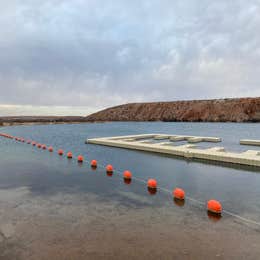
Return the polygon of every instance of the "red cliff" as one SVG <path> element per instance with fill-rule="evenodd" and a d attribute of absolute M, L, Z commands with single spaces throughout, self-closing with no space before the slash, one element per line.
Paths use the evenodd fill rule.
<path fill-rule="evenodd" d="M 106 109 L 90 115 L 86 117 L 86 120 L 92 122 L 97 121 L 172 121 L 195 122 L 260 122 L 260 97 L 256 98 L 246 98 L 226 99 L 204 100 L 184 101 L 162 102 L 140 103 L 134 103 L 126 104 Z"/>

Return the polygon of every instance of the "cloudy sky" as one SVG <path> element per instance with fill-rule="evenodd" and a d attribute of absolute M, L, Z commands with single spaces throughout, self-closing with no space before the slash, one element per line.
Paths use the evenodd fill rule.
<path fill-rule="evenodd" d="M 260 0 L 217 0 L 164 0 L 150 1 L 130 0 L 126 1 L 120 0 L 109 1 L 99 0 L 0 0 L 0 115 L 29 115 L 46 114 L 84 115 L 102 108 L 128 102 L 157 101 L 252 96 L 260 96 Z"/>

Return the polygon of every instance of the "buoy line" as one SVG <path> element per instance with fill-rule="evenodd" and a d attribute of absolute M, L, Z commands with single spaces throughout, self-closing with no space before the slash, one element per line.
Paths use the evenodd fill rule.
<path fill-rule="evenodd" d="M 260 222 L 255 221 L 247 218 L 245 218 L 235 213 L 223 209 L 222 212 L 228 215 L 232 216 L 241 220 L 248 223 L 253 224 L 260 226 Z M 205 202 L 203 202 L 197 199 L 193 198 L 189 196 L 185 196 L 185 199 L 192 201 L 202 206 L 205 206 Z M 147 182 L 146 180 L 135 176 L 131 176 L 131 178 L 141 183 L 146 184 L 147 184 Z M 170 194 L 172 193 L 172 191 L 166 188 L 162 187 L 157 187 L 157 189 Z M 113 173 L 117 173 L 122 176 L 122 172 L 124 172 L 113 168 Z M 105 169 L 106 169 L 106 165 L 103 164 L 99 162 L 98 165 Z M 86 160 L 87 163 L 90 163 L 88 162 L 90 161 Z"/>
<path fill-rule="evenodd" d="M 213 204 L 217 204 L 220 211 L 226 214 L 236 218 L 247 223 L 255 225 L 260 226 L 260 222 L 255 221 L 241 216 L 237 214 L 227 210 L 223 209 L 222 208 L 221 204 L 217 201 L 213 200 L 209 200 L 211 201 L 208 201 L 208 212 L 209 210 L 209 202 L 213 202 Z M 148 186 L 148 188 L 157 189 L 163 191 L 163 192 L 171 194 L 175 192 L 168 189 L 163 187 L 157 187 L 157 183 L 154 179 L 149 179 L 148 182 L 145 180 L 141 178 L 134 176 L 133 177 L 131 171 L 131 179 L 133 179 Z M 0 136 L 15 140 L 23 143 L 32 144 L 32 145 L 42 149 L 42 150 L 46 150 L 46 146 L 36 142 L 29 140 L 26 143 L 24 138 L 17 137 L 2 133 L 0 133 Z M 95 168 L 99 165 L 104 168 L 106 169 L 107 173 L 112 173 L 114 172 L 124 176 L 124 173 L 130 171 L 125 171 L 125 172 L 114 169 L 112 165 L 108 165 L 106 166 L 102 164 L 97 162 L 96 160 L 92 160 L 91 162 L 86 160 L 86 162 L 90 164 L 91 166 Z M 197 199 L 193 198 L 189 196 L 185 196 L 185 199 L 192 201 L 202 206 L 205 206 L 205 202 L 203 202 Z M 83 163 L 84 159 L 82 155 L 79 155 L 77 159 L 78 163 Z M 60 149 L 59 148 L 58 153 L 61 157 L 62 156 L 64 152 L 62 151 L 64 150 Z M 53 152 L 54 149 L 51 145 L 48 149 L 49 152 Z M 149 187 L 149 180 L 153 180 L 152 183 L 151 187 Z M 71 158 L 67 158 L 73 160 L 72 156 Z M 218 214 L 219 214 L 219 212 L 214 212 Z M 184 194 L 186 193 L 183 190 Z M 177 187 L 175 190 L 178 189 Z"/>

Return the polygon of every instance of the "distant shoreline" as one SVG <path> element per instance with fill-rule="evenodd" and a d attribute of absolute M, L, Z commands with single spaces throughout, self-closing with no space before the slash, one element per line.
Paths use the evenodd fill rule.
<path fill-rule="evenodd" d="M 0 128 L 4 127 L 15 126 L 25 126 L 44 125 L 54 125 L 73 124 L 96 124 L 121 123 L 128 123 L 130 122 L 135 123 L 133 122 L 140 123 L 154 123 L 158 122 L 165 123 L 213 123 L 211 124 L 218 123 L 232 123 L 236 124 L 239 123 L 243 124 L 246 123 L 255 124 L 260 123 L 260 122 L 249 121 L 247 122 L 234 122 L 230 121 L 222 122 L 210 121 L 206 122 L 196 121 L 191 122 L 187 121 L 176 121 L 172 122 L 160 121 L 83 121 L 85 122 L 79 121 L 81 122 L 18 122 L 20 123 L 16 122 L 9 123 L 11 122 L 5 123 L 0 123 Z"/>
<path fill-rule="evenodd" d="M 20 123 L 16 122 L 8 123 L 10 122 L 6 123 L 5 122 L 1 124 L 0 123 L 0 127 L 16 126 L 25 125 L 31 126 L 34 125 L 49 125 L 66 124 L 77 124 L 90 123 L 92 122 L 22 122 Z"/>
<path fill-rule="evenodd" d="M 68 124 L 66 123 L 72 124 L 87 123 L 86 118 L 87 117 L 73 116 L 11 116 L 9 117 L 0 117 L 0 126 L 24 125 L 29 125 L 50 124 Z"/>

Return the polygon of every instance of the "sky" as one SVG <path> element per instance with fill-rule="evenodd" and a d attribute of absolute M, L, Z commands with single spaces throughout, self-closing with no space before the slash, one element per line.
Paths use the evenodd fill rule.
<path fill-rule="evenodd" d="M 260 0 L 199 0 L 149 0 L 116 0 L 112 1 L 96 0 L 0 0 L 0 116 L 15 115 L 85 115 L 107 107 L 125 103 L 136 102 L 165 101 L 238 97 L 260 96 Z"/>

